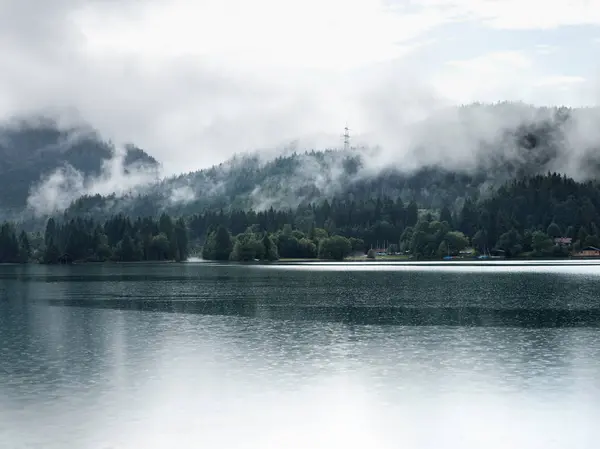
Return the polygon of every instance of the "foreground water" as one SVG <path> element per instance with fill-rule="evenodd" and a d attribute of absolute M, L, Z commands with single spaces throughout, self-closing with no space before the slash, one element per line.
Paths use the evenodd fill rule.
<path fill-rule="evenodd" d="M 600 419 L 600 265 L 478 265 L 300 264 L 285 266 L 231 266 L 198 263 L 192 264 L 77 266 L 68 267 L 0 266 L 0 448 L 145 448 L 512 448 L 598 448 L 595 428 Z"/>

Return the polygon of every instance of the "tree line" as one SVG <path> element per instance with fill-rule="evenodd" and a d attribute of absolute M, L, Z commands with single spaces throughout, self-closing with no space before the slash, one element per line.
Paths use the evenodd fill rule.
<path fill-rule="evenodd" d="M 191 216 L 188 221 L 191 238 L 207 242 L 205 258 L 213 258 L 210 248 L 214 248 L 217 229 L 221 229 L 222 242 L 226 242 L 225 231 L 229 233 L 231 259 L 240 259 L 233 247 L 250 247 L 267 234 L 277 248 L 280 258 L 293 258 L 326 257 L 326 250 L 335 236 L 338 247 L 346 249 L 335 254 L 349 254 L 354 251 L 366 253 L 373 248 L 395 253 L 408 254 L 418 258 L 430 258 L 457 254 L 469 247 L 481 254 L 500 252 L 507 257 L 527 256 L 538 257 L 563 257 L 588 246 L 600 247 L 600 184 L 591 181 L 582 183 L 555 172 L 509 182 L 493 193 L 476 201 L 468 198 L 460 205 L 447 205 L 438 210 L 420 209 L 415 200 L 405 204 L 398 198 L 383 197 L 358 201 L 350 197 L 338 197 L 318 203 L 301 205 L 297 209 L 256 211 L 208 212 Z"/>
<path fill-rule="evenodd" d="M 111 217 L 101 224 L 91 219 L 75 218 L 61 222 L 49 218 L 44 234 L 18 232 L 13 225 L 6 223 L 0 228 L 0 262 L 18 262 L 33 260 L 49 263 L 73 260 L 98 261 L 185 260 L 191 252 L 210 260 L 275 260 L 279 258 L 303 258 L 342 259 L 353 253 L 362 254 L 378 249 L 419 258 L 428 258 L 455 255 L 470 247 L 474 252 L 486 254 L 497 250 L 508 257 L 527 256 L 562 257 L 585 247 L 600 247 L 600 184 L 596 182 L 577 182 L 563 175 L 550 173 L 509 182 L 496 191 L 476 201 L 468 198 L 460 205 L 450 204 L 439 209 L 423 209 L 414 201 L 404 203 L 401 199 L 384 196 L 372 199 L 357 200 L 352 196 L 339 196 L 317 203 L 305 203 L 294 209 L 256 211 L 252 210 L 211 211 L 175 219 L 165 213 L 157 218 L 130 218 L 121 214 Z"/>
<path fill-rule="evenodd" d="M 122 215 L 112 217 L 101 224 L 91 219 L 76 218 L 62 223 L 52 218 L 48 219 L 44 232 L 27 234 L 22 230 L 18 235 L 14 225 L 5 222 L 0 229 L 0 263 L 24 263 L 30 261 L 48 264 L 69 263 L 77 261 L 90 262 L 117 261 L 124 262 L 140 261 L 187 260 L 189 253 L 189 243 L 187 226 L 183 218 L 174 219 L 168 215 L 164 214 L 156 219 L 148 217 L 134 220 Z"/>
<path fill-rule="evenodd" d="M 209 260 L 215 260 L 250 261 L 254 260 L 273 261 L 283 258 L 342 260 L 354 252 L 364 252 L 364 241 L 354 238 L 348 238 L 338 235 L 329 235 L 325 229 L 313 228 L 306 234 L 287 223 L 279 230 L 273 233 L 262 231 L 258 225 L 252 225 L 243 232 L 233 236 L 225 226 L 219 225 L 216 230 L 210 231 L 202 247 L 202 258 Z"/>

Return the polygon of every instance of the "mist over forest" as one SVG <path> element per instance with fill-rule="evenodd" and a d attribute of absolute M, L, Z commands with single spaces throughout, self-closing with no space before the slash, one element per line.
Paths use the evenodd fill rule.
<path fill-rule="evenodd" d="M 475 104 L 439 110 L 423 120 L 395 131 L 396 140 L 383 139 L 387 144 L 360 145 L 351 135 L 350 148 L 343 149 L 340 136 L 340 148 L 302 149 L 298 144 L 268 151 L 250 150 L 209 168 L 165 177 L 160 163 L 147 152 L 131 144 L 119 148 L 104 139 L 89 125 L 65 126 L 54 120 L 43 118 L 15 120 L 0 127 L 0 174 L 5 181 L 0 206 L 5 217 L 37 221 L 51 215 L 107 217 L 119 213 L 134 216 L 156 216 L 163 212 L 178 215 L 188 215 L 210 210 L 256 210 L 296 208 L 300 205 L 334 199 L 364 200 L 384 196 L 408 202 L 416 201 L 422 209 L 441 209 L 444 205 L 458 212 L 467 197 L 473 200 L 484 198 L 510 180 L 551 172 L 561 173 L 580 181 L 596 179 L 600 173 L 600 114 L 597 108 L 544 108 L 509 102 L 496 104 Z"/>

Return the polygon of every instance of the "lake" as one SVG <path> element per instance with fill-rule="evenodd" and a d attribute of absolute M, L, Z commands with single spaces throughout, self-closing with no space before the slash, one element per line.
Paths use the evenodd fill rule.
<path fill-rule="evenodd" d="M 600 420 L 600 265 L 593 263 L 446 263 L 409 264 L 387 263 L 305 263 L 262 266 L 203 263 L 48 266 L 0 266 L 0 448 L 162 449 L 213 448 L 315 448 L 500 448 L 555 449 L 598 448 L 595 429 Z"/>

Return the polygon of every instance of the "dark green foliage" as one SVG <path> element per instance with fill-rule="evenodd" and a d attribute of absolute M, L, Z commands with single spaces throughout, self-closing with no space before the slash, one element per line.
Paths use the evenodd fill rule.
<path fill-rule="evenodd" d="M 256 231 L 256 226 L 251 226 L 244 233 L 237 235 L 234 241 L 233 248 L 229 257 L 230 260 L 244 262 L 258 260 L 274 261 L 279 259 L 277 247 L 273 240 L 272 236 L 267 233 L 262 234 Z"/>
<path fill-rule="evenodd" d="M 341 236 L 334 236 L 321 240 L 319 243 L 319 251 L 318 256 L 320 259 L 331 260 L 342 260 L 350 254 L 352 249 L 349 239 Z"/>
<path fill-rule="evenodd" d="M 330 201 L 303 204 L 295 209 L 210 211 L 175 220 L 163 213 L 158 219 L 146 218 L 133 220 L 123 215 L 113 216 L 101 226 L 89 218 L 71 218 L 59 223 L 53 219 L 48 220 L 44 234 L 44 253 L 39 258 L 51 262 L 67 255 L 74 260 L 185 260 L 191 247 L 202 248 L 203 258 L 214 260 L 275 260 L 279 258 L 313 258 L 340 259 L 354 252 L 365 252 L 369 249 L 385 247 L 391 252 L 411 255 L 416 258 L 430 258 L 459 255 L 470 247 L 479 253 L 515 257 L 526 255 L 537 257 L 562 257 L 587 246 L 600 247 L 600 182 L 580 183 L 557 173 L 509 182 L 485 199 L 467 199 L 455 209 L 459 212 L 454 218 L 448 206 L 438 210 L 420 210 L 416 202 L 407 203 L 385 196 L 362 200 L 334 198 Z M 3 231 L 3 259 L 21 261 L 27 254 L 37 254 L 41 244 L 27 250 L 27 240 L 20 237 L 13 241 L 14 232 L 10 226 Z M 565 241 L 562 237 L 570 237 L 572 242 Z"/>
<path fill-rule="evenodd" d="M 134 221 L 120 214 L 109 219 L 101 225 L 90 219 L 73 219 L 60 224 L 53 219 L 48 220 L 44 234 L 43 245 L 39 258 L 41 262 L 49 264 L 85 261 L 118 261 L 123 262 L 165 260 L 185 260 L 188 256 L 187 226 L 182 219 L 177 219 L 169 238 L 164 232 L 160 232 L 161 225 L 167 229 L 172 221 L 170 217 L 162 217 L 158 221 L 151 218 L 140 218 Z M 26 234 L 22 232 L 20 238 L 22 253 L 31 253 Z"/>
<path fill-rule="evenodd" d="M 452 214 L 450 210 L 447 206 L 444 206 L 441 210 L 440 214 L 440 218 L 439 221 L 448 223 L 452 228 L 453 225 L 453 221 Z"/>
<path fill-rule="evenodd" d="M 21 263 L 25 263 L 29 261 L 31 254 L 31 248 L 29 239 L 25 231 L 21 231 L 19 235 L 18 241 L 19 249 L 19 260 Z"/>
<path fill-rule="evenodd" d="M 418 220 L 418 207 L 415 201 L 411 201 L 407 207 L 406 212 L 406 225 L 411 227 L 416 225 Z"/>
<path fill-rule="evenodd" d="M 364 252 L 365 248 L 365 243 L 363 239 L 359 238 L 352 237 L 349 239 L 351 244 L 352 250 L 354 252 Z"/>
<path fill-rule="evenodd" d="M 209 260 L 225 261 L 230 260 L 230 256 L 233 250 L 233 245 L 230 233 L 224 225 L 220 225 L 217 229 L 209 234 L 203 247 L 202 254 L 202 258 Z"/>
<path fill-rule="evenodd" d="M 141 252 L 131 237 L 127 232 L 120 241 L 117 245 L 116 255 L 120 261 L 127 262 L 137 261 L 141 260 Z"/>
<path fill-rule="evenodd" d="M 43 254 L 41 262 L 47 264 L 55 264 L 59 263 L 59 260 L 61 256 L 61 252 L 58 247 L 54 242 L 52 238 L 51 238 L 46 246 L 45 250 Z"/>
<path fill-rule="evenodd" d="M 0 263 L 26 263 L 29 261 L 31 254 L 31 247 L 29 239 L 26 233 L 22 231 L 18 235 L 13 225 L 9 223 L 4 223 L 0 225 Z"/>
<path fill-rule="evenodd" d="M 174 235 L 176 244 L 176 251 L 175 260 L 179 261 L 186 260 L 189 255 L 189 239 L 187 226 L 183 218 L 179 218 L 175 223 Z"/>
<path fill-rule="evenodd" d="M 158 234 L 153 236 L 150 242 L 150 245 L 148 249 L 148 253 L 152 260 L 168 260 L 172 245 L 171 244 L 167 236 L 163 233 Z"/>
<path fill-rule="evenodd" d="M 531 246 L 533 251 L 538 255 L 548 255 L 551 251 L 554 245 L 552 239 L 545 233 L 541 231 L 536 231 L 531 234 Z"/>
<path fill-rule="evenodd" d="M 502 234 L 501 234 L 496 244 L 496 248 L 504 252 L 507 257 L 514 257 L 519 255 L 523 251 L 523 247 L 521 243 L 522 237 L 515 229 L 512 229 Z"/>
<path fill-rule="evenodd" d="M 22 263 L 22 256 L 24 249 L 20 247 L 14 227 L 8 223 L 3 223 L 0 227 L 0 263 Z"/>
<path fill-rule="evenodd" d="M 270 261 L 273 261 L 279 259 L 279 255 L 277 250 L 277 246 L 274 243 L 269 235 L 265 234 L 262 241 L 263 249 L 263 259 Z"/>
<path fill-rule="evenodd" d="M 546 232 L 548 236 L 552 239 L 558 238 L 562 236 L 562 232 L 560 228 L 557 224 L 553 222 L 548 227 Z"/>
<path fill-rule="evenodd" d="M 476 206 L 473 201 L 469 197 L 465 201 L 459 217 L 458 229 L 464 233 L 464 234 L 472 236 L 476 231 L 479 217 L 477 211 Z"/>
<path fill-rule="evenodd" d="M 248 231 L 237 236 L 233 248 L 229 257 L 230 260 L 239 261 L 246 261 L 261 260 L 264 258 L 265 250 L 265 246 L 263 241 L 258 235 L 251 232 L 252 231 Z M 215 259 L 218 260 L 226 260 L 224 259 Z"/>
<path fill-rule="evenodd" d="M 598 237 L 597 225 L 600 221 L 600 184 L 593 182 L 579 183 L 562 175 L 554 173 L 543 176 L 537 176 L 509 183 L 502 187 L 489 199 L 480 203 L 478 207 L 478 228 L 486 231 L 488 247 L 495 246 L 512 254 L 516 253 L 528 244 L 526 236 L 528 230 L 532 235 L 538 230 L 552 240 L 557 237 L 570 237 L 585 247 L 588 236 Z M 538 243 L 542 242 L 541 234 L 537 234 Z"/>

